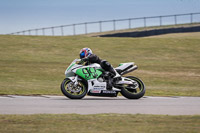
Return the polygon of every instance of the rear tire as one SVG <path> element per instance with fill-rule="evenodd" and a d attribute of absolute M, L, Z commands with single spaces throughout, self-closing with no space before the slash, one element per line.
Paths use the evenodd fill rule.
<path fill-rule="evenodd" d="M 127 76 L 129 77 L 125 77 L 128 78 L 137 82 L 139 86 L 138 87 L 136 90 L 136 91 L 135 91 L 131 89 L 126 89 L 128 88 L 124 87 L 121 89 L 121 94 L 125 97 L 129 99 L 138 99 L 144 96 L 146 88 L 145 90 L 145 86 L 143 82 L 139 78 L 131 76 Z M 138 91 L 139 89 L 139 92 L 136 92 Z"/>
<path fill-rule="evenodd" d="M 78 85 L 75 87 L 74 88 L 73 83 L 70 79 L 66 78 L 66 80 L 65 78 L 61 84 L 61 90 L 63 94 L 67 97 L 71 99 L 82 99 L 87 93 L 87 89 L 85 84 L 80 81 L 78 81 Z"/>

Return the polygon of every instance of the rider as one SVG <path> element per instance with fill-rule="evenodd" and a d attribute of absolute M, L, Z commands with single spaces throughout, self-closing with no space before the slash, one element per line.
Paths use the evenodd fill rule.
<path fill-rule="evenodd" d="M 111 64 L 107 61 L 105 60 L 101 60 L 97 55 L 93 54 L 91 49 L 89 48 L 83 48 L 82 50 L 81 48 L 80 54 L 80 58 L 82 62 L 86 62 L 86 64 L 95 63 L 100 64 L 100 65 L 104 70 L 109 72 L 108 76 L 107 74 L 108 80 L 107 85 L 109 90 L 112 89 L 112 77 L 113 79 L 116 75 L 116 73 L 114 69 Z"/>

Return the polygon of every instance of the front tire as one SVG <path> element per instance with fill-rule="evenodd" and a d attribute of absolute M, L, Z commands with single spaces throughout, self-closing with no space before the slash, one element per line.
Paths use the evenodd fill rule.
<path fill-rule="evenodd" d="M 125 78 L 128 78 L 137 82 L 138 84 L 138 88 L 135 90 L 129 89 L 125 87 L 124 86 L 121 90 L 121 94 L 125 97 L 129 99 L 138 99 L 144 96 L 146 88 L 145 90 L 145 86 L 143 82 L 139 78 L 131 76 L 129 76 Z"/>
<path fill-rule="evenodd" d="M 61 84 L 61 90 L 63 94 L 67 97 L 71 99 L 82 99 L 87 93 L 87 89 L 85 84 L 80 81 L 78 81 L 78 83 L 75 87 L 74 84 L 70 79 L 66 78 L 66 80 L 65 78 Z"/>

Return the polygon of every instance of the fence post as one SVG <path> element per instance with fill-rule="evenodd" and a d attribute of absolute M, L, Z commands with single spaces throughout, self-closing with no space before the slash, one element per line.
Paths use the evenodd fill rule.
<path fill-rule="evenodd" d="M 54 27 L 50 28 L 52 29 L 52 36 L 54 36 Z"/>
<path fill-rule="evenodd" d="M 73 34 L 76 35 L 76 31 L 75 26 L 77 25 L 73 24 Z"/>
<path fill-rule="evenodd" d="M 193 13 L 191 13 L 190 15 L 191 21 L 191 25 L 193 22 Z"/>
<path fill-rule="evenodd" d="M 99 21 L 99 29 L 101 33 L 102 31 L 102 21 Z"/>
<path fill-rule="evenodd" d="M 63 26 L 61 26 L 61 35 L 64 36 Z"/>
<path fill-rule="evenodd" d="M 128 22 L 129 20 L 129 29 L 131 29 L 131 19 L 129 18 Z"/>
<path fill-rule="evenodd" d="M 162 16 L 160 16 L 160 26 L 162 26 Z"/>
<path fill-rule="evenodd" d="M 176 26 L 177 24 L 177 15 L 174 15 L 175 23 Z"/>
<path fill-rule="evenodd" d="M 117 20 L 113 20 L 113 28 L 114 32 L 116 30 L 115 21 Z"/>
<path fill-rule="evenodd" d="M 85 34 L 87 34 L 87 21 L 85 24 Z"/>
<path fill-rule="evenodd" d="M 144 17 L 144 26 L 146 29 L 146 17 Z"/>

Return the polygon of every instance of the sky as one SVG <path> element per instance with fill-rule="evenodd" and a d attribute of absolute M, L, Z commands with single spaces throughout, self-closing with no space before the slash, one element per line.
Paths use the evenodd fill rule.
<path fill-rule="evenodd" d="M 175 14 L 179 14 L 196 12 L 200 12 L 200 0 L 0 0 L 0 34 L 6 34 L 19 31 L 31 29 L 63 25 L 86 22 L 95 21 L 107 20 L 128 18 L 141 17 L 155 16 Z"/>

